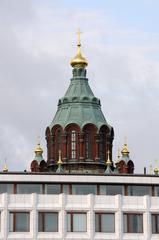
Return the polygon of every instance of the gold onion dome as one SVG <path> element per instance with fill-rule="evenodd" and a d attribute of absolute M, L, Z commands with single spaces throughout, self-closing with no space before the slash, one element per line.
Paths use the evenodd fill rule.
<path fill-rule="evenodd" d="M 43 150 L 40 145 L 40 144 L 39 142 L 35 150 L 35 154 L 40 155 L 42 155 L 43 151 Z"/>
<path fill-rule="evenodd" d="M 121 155 L 128 156 L 129 154 L 129 150 L 127 144 L 125 143 L 123 148 L 121 152 L 123 154 Z"/>
<path fill-rule="evenodd" d="M 159 170 L 156 166 L 154 169 L 154 172 L 157 176 L 159 172 Z"/>
<path fill-rule="evenodd" d="M 8 167 L 6 163 L 3 168 L 3 172 L 8 172 Z"/>
<path fill-rule="evenodd" d="M 76 67 L 81 67 L 85 68 L 88 64 L 88 62 L 84 56 L 83 58 L 81 51 L 81 46 L 80 35 L 81 33 L 79 29 L 77 33 L 78 37 L 77 48 L 77 52 L 76 56 L 72 59 L 70 63 L 73 68 Z"/>

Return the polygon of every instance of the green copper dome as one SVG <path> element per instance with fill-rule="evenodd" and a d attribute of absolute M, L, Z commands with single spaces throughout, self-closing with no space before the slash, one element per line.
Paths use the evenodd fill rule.
<path fill-rule="evenodd" d="M 60 99 L 58 103 L 58 109 L 52 122 L 50 125 L 50 128 L 57 124 L 61 125 L 64 128 L 68 125 L 72 123 L 78 124 L 81 128 L 81 130 L 83 126 L 88 123 L 94 124 L 98 129 L 103 125 L 108 125 L 103 114 L 101 110 L 100 100 L 94 96 L 94 95 L 88 83 L 88 79 L 86 77 L 86 69 L 82 68 L 74 68 L 73 71 L 73 77 L 71 80 L 71 82 L 67 91 L 63 98 Z"/>

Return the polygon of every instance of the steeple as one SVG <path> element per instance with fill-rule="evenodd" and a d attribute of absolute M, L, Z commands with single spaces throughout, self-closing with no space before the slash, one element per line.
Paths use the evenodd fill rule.
<path fill-rule="evenodd" d="M 86 59 L 84 59 L 86 58 L 82 56 L 81 49 L 81 41 L 80 37 L 81 33 L 80 28 L 77 32 L 78 39 L 77 44 L 77 53 L 75 57 L 71 60 L 71 63 L 70 63 L 73 68 L 78 68 L 82 67 L 83 68 L 87 67 L 88 63 Z"/>
<path fill-rule="evenodd" d="M 64 172 L 62 166 L 61 152 L 61 150 L 59 150 L 59 158 L 57 163 L 58 167 L 56 171 L 56 173 L 63 173 Z"/>
<path fill-rule="evenodd" d="M 81 32 L 78 30 L 77 54 L 73 60 L 70 62 L 73 67 L 73 76 L 71 80 L 70 84 L 64 96 L 65 97 L 60 98 L 58 102 L 58 109 L 52 122 L 49 126 L 51 130 L 55 124 L 59 124 L 64 127 L 71 123 L 76 123 L 82 128 L 85 124 L 90 123 L 95 125 L 99 130 L 102 125 L 108 125 L 104 116 L 101 110 L 101 106 L 100 101 L 94 94 L 91 89 L 87 78 L 86 77 L 86 70 L 85 68 L 88 64 L 87 60 L 82 56 L 81 51 L 81 43 L 80 36 Z"/>
<path fill-rule="evenodd" d="M 110 152 L 108 149 L 108 157 L 106 161 L 106 167 L 107 167 L 105 171 L 105 174 L 112 174 L 113 172 L 111 169 L 111 165 L 112 163 L 110 159 Z"/>
<path fill-rule="evenodd" d="M 47 127 L 46 132 L 47 150 L 48 154 L 47 165 L 50 170 L 55 172 L 61 170 L 61 162 L 59 165 L 59 150 L 61 150 L 61 159 L 64 172 L 71 173 L 85 172 L 86 173 L 104 173 L 105 169 L 105 161 L 108 149 L 110 150 L 110 161 L 112 161 L 112 144 L 114 136 L 113 128 L 108 124 L 102 112 L 101 107 L 100 100 L 95 96 L 90 87 L 88 79 L 86 76 L 86 69 L 88 62 L 82 54 L 81 49 L 80 31 L 78 31 L 77 52 L 76 56 L 71 61 L 73 76 L 71 79 L 70 84 L 64 96 L 58 100 L 58 109 L 50 125 Z"/>

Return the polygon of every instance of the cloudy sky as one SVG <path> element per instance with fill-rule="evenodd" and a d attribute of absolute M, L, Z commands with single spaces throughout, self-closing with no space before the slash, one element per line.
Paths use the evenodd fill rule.
<path fill-rule="evenodd" d="M 115 131 L 114 150 L 114 160 L 116 160 L 117 150 L 123 146 L 125 136 L 127 137 L 131 155 L 136 167 L 136 172 L 143 172 L 143 167 L 147 166 L 149 172 L 151 164 L 155 165 L 159 159 L 159 41 L 159 17 L 158 13 L 159 5 L 159 0 L 102 0 L 87 1 L 59 0 L 0 0 L 0 168 L 2 169 L 5 157 L 10 170 L 20 170 L 29 169 L 30 163 L 34 156 L 34 150 L 37 140 L 37 136 L 41 136 L 41 143 L 44 149 L 44 156 L 46 156 L 45 129 L 50 123 L 56 111 L 58 99 L 63 96 L 69 84 L 69 80 L 72 75 L 72 70 L 69 64 L 71 58 L 76 54 L 76 30 L 80 27 L 82 31 L 82 51 L 89 61 L 88 72 L 89 82 L 96 97 L 101 98 L 102 109 L 108 122 L 113 126 Z"/>

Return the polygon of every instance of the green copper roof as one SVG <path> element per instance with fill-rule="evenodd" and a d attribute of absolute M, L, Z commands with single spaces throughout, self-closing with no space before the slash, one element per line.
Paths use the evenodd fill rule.
<path fill-rule="evenodd" d="M 86 70 L 83 68 L 74 68 L 73 71 L 73 77 L 64 97 L 60 99 L 58 105 L 58 109 L 52 122 L 50 126 L 51 129 L 54 125 L 59 124 L 63 127 L 65 127 L 69 124 L 74 123 L 78 124 L 81 128 L 87 123 L 91 123 L 97 126 L 98 130 L 102 125 L 108 125 L 103 114 L 101 110 L 100 100 L 94 96 L 94 95 L 88 83 L 88 79 L 86 77 Z"/>

